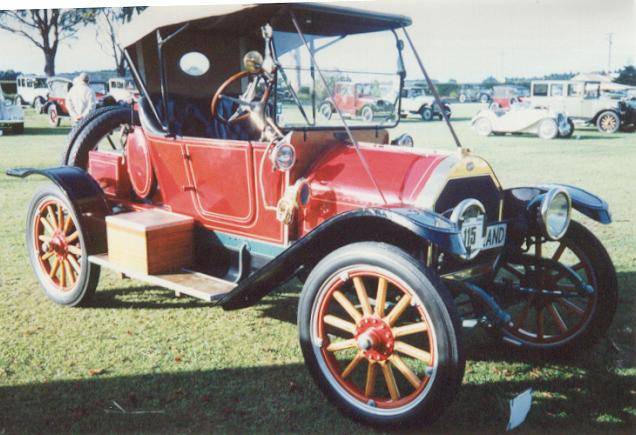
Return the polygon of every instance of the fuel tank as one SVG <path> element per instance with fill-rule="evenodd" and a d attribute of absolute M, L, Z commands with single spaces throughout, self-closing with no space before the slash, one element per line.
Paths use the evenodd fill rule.
<path fill-rule="evenodd" d="M 325 220 L 339 213 L 362 207 L 401 207 L 408 206 L 431 210 L 447 215 L 464 198 L 477 198 L 485 205 L 488 220 L 498 220 L 501 212 L 501 186 L 491 167 L 483 158 L 476 156 L 465 150 L 454 152 L 434 152 L 421 149 L 382 145 L 361 144 L 360 148 L 385 199 L 385 203 L 359 158 L 353 146 L 335 146 L 323 153 L 306 175 L 311 191 L 311 197 L 304 210 L 304 220 L 302 233 L 306 233 Z"/>

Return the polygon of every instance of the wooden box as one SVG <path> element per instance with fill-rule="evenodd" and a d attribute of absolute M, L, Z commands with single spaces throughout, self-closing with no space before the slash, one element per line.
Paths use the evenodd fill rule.
<path fill-rule="evenodd" d="M 106 217 L 108 252 L 109 261 L 127 269 L 149 275 L 155 275 L 175 271 L 191 265 L 193 261 L 193 230 L 194 220 L 190 217 L 158 210 L 124 213 Z"/>

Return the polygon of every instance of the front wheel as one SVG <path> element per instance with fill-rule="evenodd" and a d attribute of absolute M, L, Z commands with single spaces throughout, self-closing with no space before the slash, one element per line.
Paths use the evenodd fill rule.
<path fill-rule="evenodd" d="M 483 104 L 487 104 L 490 100 L 490 97 L 486 94 L 482 94 L 480 98 L 480 102 Z"/>
<path fill-rule="evenodd" d="M 486 118 L 478 118 L 474 124 L 474 128 L 476 132 L 479 136 L 486 137 L 490 135 L 493 131 L 491 121 Z"/>
<path fill-rule="evenodd" d="M 507 308 L 513 319 L 511 323 L 500 331 L 500 336 L 508 343 L 541 353 L 558 353 L 566 351 L 586 350 L 606 333 L 615 313 L 617 301 L 617 278 L 611 259 L 600 241 L 582 225 L 573 221 L 564 237 L 559 241 L 547 241 L 533 246 L 526 255 L 549 259 L 571 270 L 575 274 L 570 274 L 560 267 L 546 263 L 541 266 L 516 259 L 506 260 L 495 279 L 501 282 L 515 283 L 532 291 L 522 295 L 518 300 Z M 591 289 L 590 293 L 576 291 L 576 275 Z"/>
<path fill-rule="evenodd" d="M 373 121 L 375 115 L 373 109 L 369 106 L 367 106 L 362 109 L 361 113 L 361 117 L 365 122 L 370 123 Z"/>
<path fill-rule="evenodd" d="M 333 109 L 331 104 L 327 103 L 323 103 L 319 108 L 319 112 L 324 119 L 326 120 L 330 120 L 333 114 Z"/>
<path fill-rule="evenodd" d="M 31 265 L 41 286 L 48 298 L 58 304 L 72 306 L 86 303 L 94 293 L 99 279 L 100 268 L 89 262 L 83 233 L 75 210 L 61 189 L 54 185 L 46 185 L 38 190 L 31 201 L 27 214 L 26 239 Z"/>
<path fill-rule="evenodd" d="M 313 269 L 304 286 L 299 305 L 298 320 L 301 348 L 308 368 L 318 386 L 334 405 L 345 414 L 364 423 L 388 427 L 412 423 L 427 424 L 437 419 L 454 398 L 463 376 L 465 362 L 461 348 L 459 317 L 449 293 L 442 283 L 421 264 L 399 248 L 382 243 L 365 242 L 352 244 L 339 249 L 327 256 Z"/>
<path fill-rule="evenodd" d="M 467 98 L 465 94 L 460 94 L 459 97 L 459 102 L 461 103 L 465 103 L 467 100 Z"/>
<path fill-rule="evenodd" d="M 550 118 L 546 118 L 539 123 L 537 133 L 540 139 L 549 140 L 554 139 L 559 135 L 559 131 L 557 123 L 554 119 Z"/>

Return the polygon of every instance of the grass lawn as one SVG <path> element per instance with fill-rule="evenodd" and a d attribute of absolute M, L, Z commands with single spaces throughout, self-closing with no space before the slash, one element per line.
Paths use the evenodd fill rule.
<path fill-rule="evenodd" d="M 317 390 L 304 366 L 297 339 L 295 322 L 299 285 L 290 284 L 248 310 L 227 312 L 190 298 L 177 298 L 169 291 L 122 279 L 104 270 L 94 303 L 90 308 L 66 309 L 49 302 L 40 290 L 28 263 L 24 240 L 24 226 L 27 203 L 40 180 L 37 176 L 22 180 L 0 176 L 0 433 L 97 432 L 280 432 L 330 432 L 363 433 L 369 430 L 341 416 Z M 635 301 L 636 273 L 636 238 L 634 165 L 636 161 L 636 134 L 599 135 L 595 130 L 577 130 L 572 139 L 545 141 L 530 136 L 478 137 L 468 126 L 477 104 L 454 105 L 454 124 L 466 145 L 491 161 L 504 186 L 546 182 L 572 183 L 599 194 L 609 202 L 615 223 L 606 227 L 583 219 L 606 245 L 617 267 L 620 289 L 619 310 L 608 338 L 592 349 L 583 349 L 579 358 L 559 361 L 531 361 L 490 341 L 481 330 L 465 330 L 468 360 L 463 389 L 441 420 L 432 428 L 433 432 L 493 433 L 503 431 L 507 422 L 507 399 L 531 386 L 535 392 L 532 409 L 520 433 L 633 432 L 636 421 Z M 24 136 L 0 136 L 0 171 L 17 166 L 45 167 L 58 164 L 69 127 L 48 128 L 45 118 L 28 112 Z M 419 146 L 441 149 L 454 148 L 442 123 L 405 120 L 394 132 L 410 131 Z M 114 400 L 129 413 L 117 412 Z"/>

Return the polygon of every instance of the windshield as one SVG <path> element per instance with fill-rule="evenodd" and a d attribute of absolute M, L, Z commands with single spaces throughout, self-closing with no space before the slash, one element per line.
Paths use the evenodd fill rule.
<path fill-rule="evenodd" d="M 338 111 L 346 118 L 349 125 L 355 127 L 391 126 L 397 121 L 398 97 L 400 92 L 401 80 L 398 67 L 398 54 L 395 37 L 390 31 L 339 37 L 325 37 L 317 35 L 304 35 L 327 82 L 325 87 L 306 48 L 297 33 L 274 32 L 274 43 L 281 67 L 278 71 L 276 97 L 276 121 L 280 128 L 307 128 L 342 127 Z M 368 55 L 370 51 L 386 54 L 382 57 Z"/>

